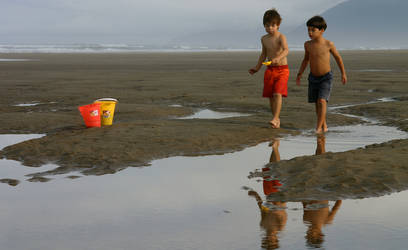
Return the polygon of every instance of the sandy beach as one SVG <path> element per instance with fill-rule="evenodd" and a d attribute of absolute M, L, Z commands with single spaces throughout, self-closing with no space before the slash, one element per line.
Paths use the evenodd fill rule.
<path fill-rule="evenodd" d="M 37 167 L 47 163 L 55 163 L 61 167 L 34 177 L 40 178 L 78 170 L 87 175 L 100 175 L 114 173 L 130 166 L 145 166 L 155 159 L 184 155 L 188 156 L 218 154 L 235 151 L 278 137 L 313 129 L 315 124 L 314 105 L 307 103 L 307 80 L 305 75 L 301 86 L 296 86 L 294 79 L 304 52 L 291 52 L 288 58 L 291 74 L 289 84 L 289 96 L 284 101 L 281 116 L 281 129 L 273 129 L 267 124 L 271 117 L 267 99 L 261 98 L 263 72 L 251 77 L 246 71 L 256 63 L 258 52 L 211 52 L 187 53 L 76 54 L 0 54 L 0 58 L 31 59 L 27 61 L 1 61 L 0 134 L 46 134 L 46 136 L 7 147 L 0 152 L 2 158 L 17 160 L 30 167 Z M 327 194 L 305 191 L 305 185 L 316 185 L 309 191 L 327 187 L 331 192 L 329 198 L 373 196 L 389 192 L 405 190 L 408 186 L 406 155 L 408 148 L 408 140 L 398 140 L 342 153 L 330 153 L 318 156 L 309 156 L 276 163 L 277 176 L 287 180 L 287 190 L 281 193 L 279 199 L 295 200 L 299 198 L 327 198 Z M 341 51 L 350 82 L 346 86 L 341 85 L 337 66 L 333 65 L 335 82 L 329 106 L 365 104 L 341 109 L 345 113 L 377 118 L 384 125 L 397 127 L 408 132 L 408 117 L 406 106 L 408 102 L 407 87 L 408 69 L 406 65 L 408 51 Z M 86 129 L 77 108 L 103 97 L 111 97 L 119 100 L 116 110 L 113 126 Z M 201 109 L 252 114 L 248 116 L 220 119 L 199 119 L 181 120 L 177 118 L 189 115 Z M 329 113 L 328 118 L 329 129 L 333 126 L 361 123 L 360 119 Z M 324 182 L 313 181 L 306 183 L 302 181 L 310 170 L 314 173 L 313 177 Z M 393 102 L 364 104 L 379 98 L 396 98 Z"/>

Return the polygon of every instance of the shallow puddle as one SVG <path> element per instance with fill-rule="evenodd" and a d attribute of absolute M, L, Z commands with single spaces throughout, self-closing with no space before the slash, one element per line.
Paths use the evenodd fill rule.
<path fill-rule="evenodd" d="M 220 112 L 207 109 L 205 109 L 197 112 L 192 115 L 184 117 L 180 117 L 179 119 L 221 119 L 235 117 L 249 116 L 250 114 L 241 113 L 235 112 Z"/>
<path fill-rule="evenodd" d="M 44 165 L 39 168 L 32 168 L 26 167 L 21 165 L 21 163 L 17 161 L 4 159 L 0 159 L 0 180 L 7 179 L 18 180 L 27 179 L 23 177 L 34 172 L 41 171 L 45 171 L 50 170 L 55 168 L 57 166 L 50 164 Z M 40 138 L 46 136 L 42 134 L 0 134 L 0 150 L 7 146 L 19 143 L 28 140 Z"/>
<path fill-rule="evenodd" d="M 361 69 L 359 70 L 353 70 L 351 71 L 362 72 L 392 72 L 396 70 L 390 69 Z"/>
<path fill-rule="evenodd" d="M 22 103 L 13 105 L 11 106 L 20 107 L 29 107 L 45 104 L 54 104 L 58 102 L 53 102 L 43 103 L 35 101 L 30 102 L 32 103 Z"/>
<path fill-rule="evenodd" d="M 0 149 L 1 151 L 4 147 L 15 144 L 25 141 L 33 139 L 42 138 L 40 137 L 46 136 L 43 134 L 0 134 Z"/>
<path fill-rule="evenodd" d="M 28 61 L 34 61 L 31 59 L 18 59 L 4 58 L 0 58 L 0 62 L 13 62 Z"/>
<path fill-rule="evenodd" d="M 371 101 L 359 104 L 350 104 L 344 105 L 332 106 L 328 107 L 328 111 L 331 112 L 337 113 L 337 110 L 345 108 L 357 106 L 362 105 L 372 104 L 379 103 L 387 102 L 391 102 L 398 101 L 394 98 L 388 97 L 383 97 L 385 98 L 380 98 L 373 101 Z M 360 119 L 364 120 L 364 117 L 360 117 Z M 342 115 L 346 115 L 348 114 L 344 114 Z"/>
<path fill-rule="evenodd" d="M 404 219 L 408 208 L 408 191 L 382 197 L 338 202 L 330 201 L 304 205 L 299 202 L 287 202 L 269 216 L 258 206 L 254 191 L 261 199 L 266 201 L 262 179 L 249 177 L 250 173 L 262 169 L 270 160 L 272 149 L 267 142 L 238 152 L 221 155 L 198 157 L 174 157 L 153 161 L 150 167 L 140 168 L 128 168 L 113 175 L 86 176 L 76 179 L 68 179 L 63 176 L 51 176 L 52 180 L 43 184 L 24 181 L 27 177 L 16 169 L 29 169 L 14 161 L 2 160 L 0 166 L 15 168 L 12 172 L 1 172 L 3 179 L 6 173 L 20 175 L 21 182 L 18 186 L 0 185 L 0 194 L 4 201 L 1 207 L 0 241 L 2 248 L 11 250 L 18 249 L 184 249 L 257 249 L 263 248 L 298 249 L 316 248 L 333 249 L 405 249 L 408 242 L 406 230 L 408 221 Z M 371 124 L 351 126 L 332 127 L 325 137 L 326 151 L 338 152 L 399 138 L 408 138 L 407 133 L 388 127 Z M 298 136 L 291 136 L 280 139 L 279 151 L 281 160 L 290 159 L 297 156 L 315 154 L 317 146 L 316 136 L 308 132 Z M 19 142 L 11 137 L 1 147 Z M 323 222 L 316 226 L 315 220 Z"/>
<path fill-rule="evenodd" d="M 42 103 L 24 103 L 20 104 L 17 104 L 12 106 L 21 107 L 27 107 L 36 106 Z"/>

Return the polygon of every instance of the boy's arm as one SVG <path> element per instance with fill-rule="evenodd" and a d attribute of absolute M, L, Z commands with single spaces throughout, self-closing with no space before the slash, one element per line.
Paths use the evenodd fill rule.
<path fill-rule="evenodd" d="M 298 72 L 296 79 L 296 84 L 299 85 L 300 85 L 300 81 L 301 77 L 309 62 L 309 52 L 307 46 L 307 42 L 305 42 L 304 47 L 305 53 L 304 58 Z"/>
<path fill-rule="evenodd" d="M 271 60 L 272 64 L 277 64 L 284 58 L 288 55 L 289 51 L 287 43 L 287 41 L 286 37 L 282 34 L 280 36 L 280 42 L 282 49 L 281 53 L 276 57 Z"/>
<path fill-rule="evenodd" d="M 329 213 L 328 218 L 327 216 L 326 224 L 331 224 L 334 218 L 342 203 L 342 201 L 341 200 L 337 200 L 335 203 L 335 204 Z"/>
<path fill-rule="evenodd" d="M 262 199 L 256 191 L 255 191 L 252 190 L 248 192 L 248 195 L 254 197 L 256 200 L 259 207 L 260 209 L 263 201 L 262 200 Z"/>
<path fill-rule="evenodd" d="M 334 57 L 339 68 L 341 72 L 342 78 L 342 83 L 345 84 L 346 84 L 347 80 L 347 78 L 344 66 L 343 61 L 333 42 L 330 42 L 330 52 L 333 56 Z"/>
<path fill-rule="evenodd" d="M 259 57 L 257 65 L 249 70 L 249 72 L 251 75 L 257 72 L 262 66 L 262 62 L 264 62 L 266 58 L 266 50 L 263 44 L 263 42 L 261 39 L 262 47 L 262 51 L 260 56 Z"/>

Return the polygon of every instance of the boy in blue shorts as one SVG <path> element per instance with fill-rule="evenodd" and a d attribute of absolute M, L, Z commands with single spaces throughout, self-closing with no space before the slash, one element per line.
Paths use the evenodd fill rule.
<path fill-rule="evenodd" d="M 310 73 L 308 78 L 309 82 L 308 99 L 309 103 L 316 103 L 316 112 L 317 118 L 316 133 L 328 132 L 326 120 L 327 103 L 329 99 L 331 90 L 333 76 L 330 65 L 330 53 L 334 57 L 341 72 L 342 83 L 346 85 L 347 78 L 342 59 L 333 42 L 326 40 L 323 36 L 323 34 L 327 28 L 327 25 L 324 19 L 320 16 L 315 16 L 307 21 L 308 34 L 311 40 L 305 42 L 304 46 L 305 52 L 304 58 L 297 75 L 296 81 L 297 85 L 300 85 L 300 80 L 303 73 L 308 64 L 310 63 Z"/>

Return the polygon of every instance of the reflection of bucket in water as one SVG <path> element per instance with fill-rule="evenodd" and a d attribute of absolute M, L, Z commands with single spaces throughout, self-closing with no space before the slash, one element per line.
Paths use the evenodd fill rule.
<path fill-rule="evenodd" d="M 118 102 L 116 99 L 112 98 L 103 98 L 95 101 L 94 103 L 97 103 L 101 105 L 101 124 L 104 125 L 112 125 L 113 121 L 114 114 L 116 103 Z"/>
<path fill-rule="evenodd" d="M 93 103 L 95 104 L 90 104 L 78 107 L 79 110 L 84 120 L 86 126 L 89 127 L 101 127 L 100 112 L 101 105 L 98 103 Z"/>

